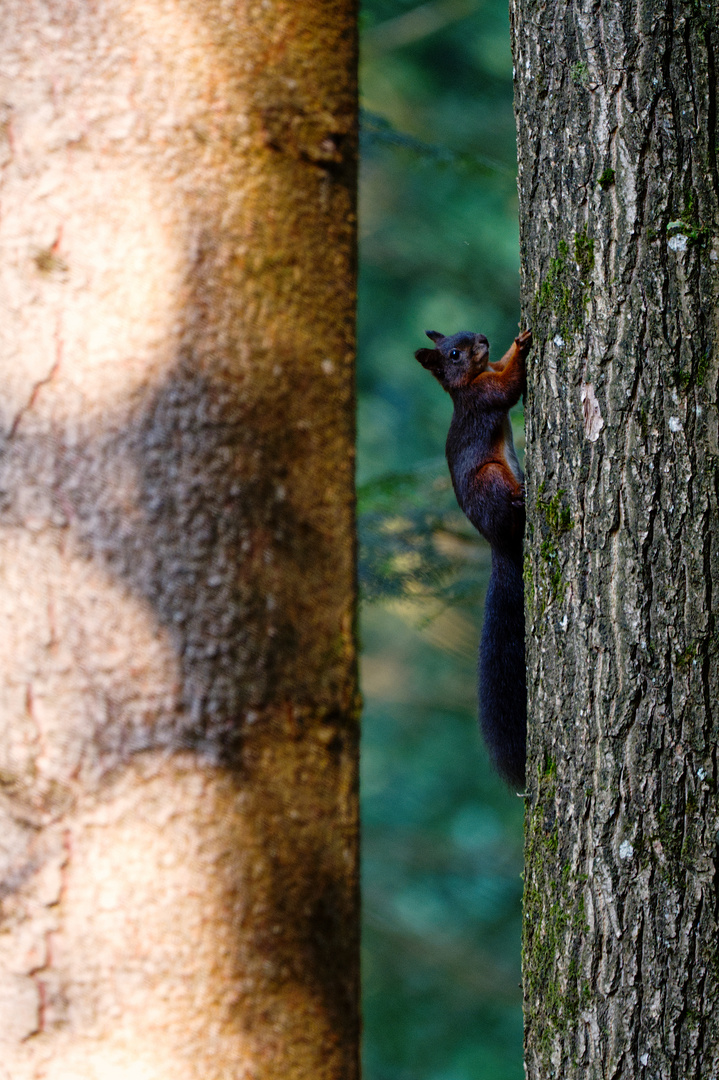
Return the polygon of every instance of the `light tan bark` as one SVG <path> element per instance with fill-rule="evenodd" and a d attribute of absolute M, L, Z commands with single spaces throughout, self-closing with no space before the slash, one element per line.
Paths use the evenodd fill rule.
<path fill-rule="evenodd" d="M 355 12 L 352 0 L 227 3 L 222 0 L 7 0 L 0 12 L 0 707 L 1 916 L 0 933 L 0 1074 L 13 1078 L 351 1078 L 357 1074 L 357 845 L 352 450 L 355 193 Z"/>
<path fill-rule="evenodd" d="M 719 935 L 717 761 L 719 680 L 717 508 L 718 504 L 719 194 L 716 66 L 719 48 L 716 4 L 643 0 L 543 4 L 518 0 L 513 6 L 519 145 L 524 308 L 532 320 L 536 346 L 529 372 L 528 431 L 527 635 L 529 743 L 524 932 L 526 1059 L 528 1080 L 588 1078 L 667 1080 L 716 1077 L 719 1067 Z"/>

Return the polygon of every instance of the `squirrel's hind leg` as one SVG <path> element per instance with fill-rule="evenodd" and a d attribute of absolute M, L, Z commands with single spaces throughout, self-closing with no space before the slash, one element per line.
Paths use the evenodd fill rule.
<path fill-rule="evenodd" d="M 493 547 L 502 550 L 516 547 L 522 540 L 525 520 L 524 487 L 516 478 L 508 466 L 501 462 L 493 461 L 482 467 L 476 472 L 470 493 L 470 507 L 462 507 L 471 521 Z"/>

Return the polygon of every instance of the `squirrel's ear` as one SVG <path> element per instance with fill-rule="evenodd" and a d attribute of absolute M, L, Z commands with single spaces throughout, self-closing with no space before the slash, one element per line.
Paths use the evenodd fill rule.
<path fill-rule="evenodd" d="M 427 337 L 428 337 L 436 343 L 444 339 L 445 335 L 444 335 L 439 332 L 431 330 L 427 330 L 425 333 Z"/>
<path fill-rule="evenodd" d="M 415 351 L 415 358 L 426 368 L 431 371 L 437 370 L 441 362 L 441 355 L 438 350 L 434 349 L 423 348 Z"/>

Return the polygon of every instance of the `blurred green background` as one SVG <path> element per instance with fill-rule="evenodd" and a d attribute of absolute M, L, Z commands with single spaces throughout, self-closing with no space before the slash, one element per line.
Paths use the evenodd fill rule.
<path fill-rule="evenodd" d="M 452 402 L 412 356 L 425 343 L 424 329 L 481 331 L 489 337 L 497 360 L 518 332 L 519 302 L 516 160 L 507 0 L 362 0 L 362 153 L 360 199 L 359 404 L 359 468 L 362 682 L 365 698 L 362 777 L 363 833 L 365 1080 L 520 1080 L 523 1075 L 520 975 L 520 921 L 523 803 L 490 772 L 476 723 L 475 665 L 483 596 L 490 566 L 488 547 L 466 523 L 454 500 L 442 455 Z M 515 442 L 523 446 L 521 413 L 515 420 Z"/>

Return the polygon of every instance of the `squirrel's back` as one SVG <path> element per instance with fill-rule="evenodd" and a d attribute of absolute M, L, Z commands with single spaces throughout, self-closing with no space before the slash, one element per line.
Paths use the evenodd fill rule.
<path fill-rule="evenodd" d="M 518 488 L 523 484 L 524 476 L 518 460 L 513 440 L 511 423 L 508 413 L 497 411 L 494 417 L 484 417 L 481 424 L 463 403 L 455 403 L 455 410 L 448 434 L 445 450 L 454 490 L 460 507 L 472 523 L 491 543 L 496 542 L 496 535 L 488 535 L 483 526 L 483 508 L 481 504 L 488 496 L 477 484 L 478 470 L 489 464 L 495 464 L 504 469 L 509 476 L 513 478 Z"/>

